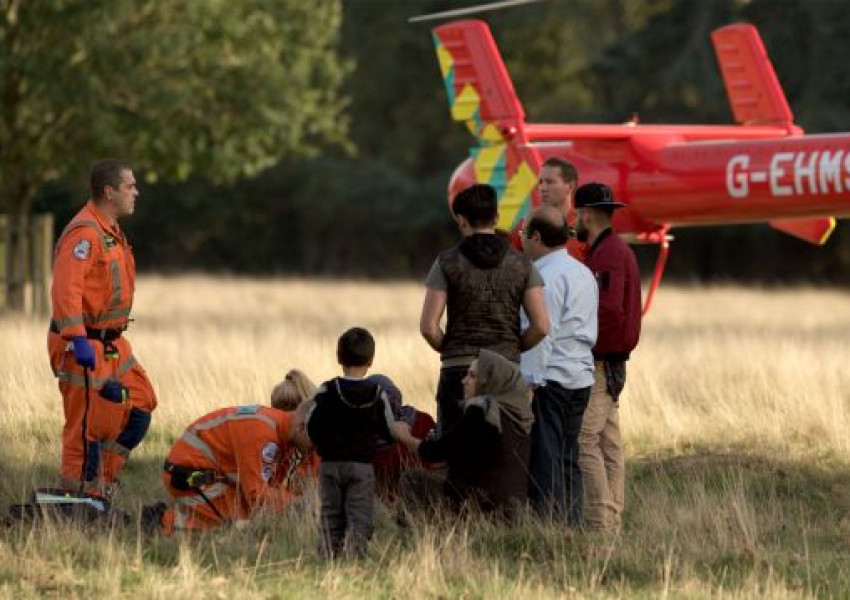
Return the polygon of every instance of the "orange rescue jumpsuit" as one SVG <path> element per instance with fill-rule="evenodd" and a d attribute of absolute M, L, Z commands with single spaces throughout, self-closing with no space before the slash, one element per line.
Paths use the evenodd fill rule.
<path fill-rule="evenodd" d="M 155 392 L 143 368 L 133 357 L 130 342 L 120 334 L 127 327 L 133 300 L 135 277 L 135 264 L 131 247 L 118 225 L 110 225 L 90 200 L 69 223 L 56 244 L 52 290 L 52 319 L 48 339 L 50 363 L 58 382 L 64 405 L 65 423 L 62 436 L 60 487 L 100 494 L 114 481 L 132 449 L 142 440 L 150 421 L 150 415 L 157 403 Z M 87 336 L 95 351 L 95 367 L 87 373 L 76 363 L 70 341 L 75 336 Z M 99 391 L 107 380 L 117 378 L 129 393 L 127 400 L 116 404 L 101 397 Z M 86 392 L 86 378 L 90 388 Z"/>
<path fill-rule="evenodd" d="M 231 521 L 248 519 L 261 505 L 272 510 L 283 508 L 294 495 L 287 487 L 288 479 L 293 475 L 287 467 L 294 447 L 291 443 L 293 413 L 265 406 L 242 406 L 219 409 L 202 417 L 189 426 L 172 448 L 166 460 L 166 470 L 162 476 L 164 487 L 174 500 L 174 505 L 165 512 L 162 520 L 163 532 L 169 535 L 176 530 L 211 529 Z M 214 482 L 191 489 L 177 483 L 179 477 L 171 468 L 202 471 L 214 477 Z"/>

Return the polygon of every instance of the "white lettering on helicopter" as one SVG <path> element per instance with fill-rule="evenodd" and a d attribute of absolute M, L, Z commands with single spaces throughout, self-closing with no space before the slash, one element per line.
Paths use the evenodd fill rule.
<path fill-rule="evenodd" d="M 750 155 L 742 154 L 733 156 L 726 165 L 726 184 L 729 195 L 734 198 L 744 198 L 750 195 L 752 184 L 768 184 L 771 196 L 778 197 L 807 194 L 812 195 L 850 192 L 850 151 L 838 150 L 832 152 L 828 151 L 778 152 L 773 155 L 766 170 L 752 170 Z"/>

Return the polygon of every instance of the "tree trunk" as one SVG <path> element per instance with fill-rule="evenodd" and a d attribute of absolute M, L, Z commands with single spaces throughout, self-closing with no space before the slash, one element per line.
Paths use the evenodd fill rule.
<path fill-rule="evenodd" d="M 25 290 L 28 277 L 28 270 L 30 239 L 30 221 L 28 207 L 30 202 L 25 202 L 26 206 L 19 210 L 12 209 L 7 216 L 6 247 L 6 309 L 18 312 L 26 310 L 25 301 Z"/>
<path fill-rule="evenodd" d="M 7 164 L 3 165 L 0 177 L 6 187 L 1 191 L 0 204 L 6 211 L 5 258 L 6 275 L 5 288 L 5 309 L 18 312 L 25 310 L 25 294 L 28 277 L 31 241 L 30 211 L 35 194 L 33 189 L 22 175 L 23 169 L 19 164 Z"/>

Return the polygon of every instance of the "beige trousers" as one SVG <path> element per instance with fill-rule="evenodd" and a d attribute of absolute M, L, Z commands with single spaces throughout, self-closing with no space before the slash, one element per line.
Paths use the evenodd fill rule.
<path fill-rule="evenodd" d="M 625 471 L 623 447 L 619 427 L 618 405 L 607 392 L 604 367 L 601 362 L 596 362 L 594 382 L 588 404 L 584 414 L 578 440 L 579 448 L 579 465 L 582 475 L 584 491 L 584 515 L 585 525 L 593 530 L 613 531 L 619 529 L 624 503 Z"/>

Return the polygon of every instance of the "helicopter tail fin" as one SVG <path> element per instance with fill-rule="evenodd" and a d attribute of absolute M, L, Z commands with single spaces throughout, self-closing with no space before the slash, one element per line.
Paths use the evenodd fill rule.
<path fill-rule="evenodd" d="M 450 23 L 433 29 L 433 37 L 453 119 L 465 123 L 473 135 L 488 142 L 499 142 L 523 125 L 525 114 L 498 49 L 488 27 L 483 21 L 465 20 Z"/>
<path fill-rule="evenodd" d="M 793 122 L 793 115 L 758 32 L 751 24 L 737 23 L 716 29 L 712 34 L 712 40 L 735 121 L 742 125 L 782 125 L 791 133 L 797 130 Z"/>
<path fill-rule="evenodd" d="M 476 20 L 464 20 L 449 23 L 436 28 L 432 32 L 436 51 L 452 117 L 455 121 L 464 122 L 469 130 L 478 139 L 478 146 L 471 150 L 475 181 L 492 185 L 497 191 L 499 198 L 499 228 L 511 232 L 529 211 L 540 165 L 540 159 L 536 149 L 530 144 L 525 133 L 525 113 L 488 26 L 484 22 Z"/>

